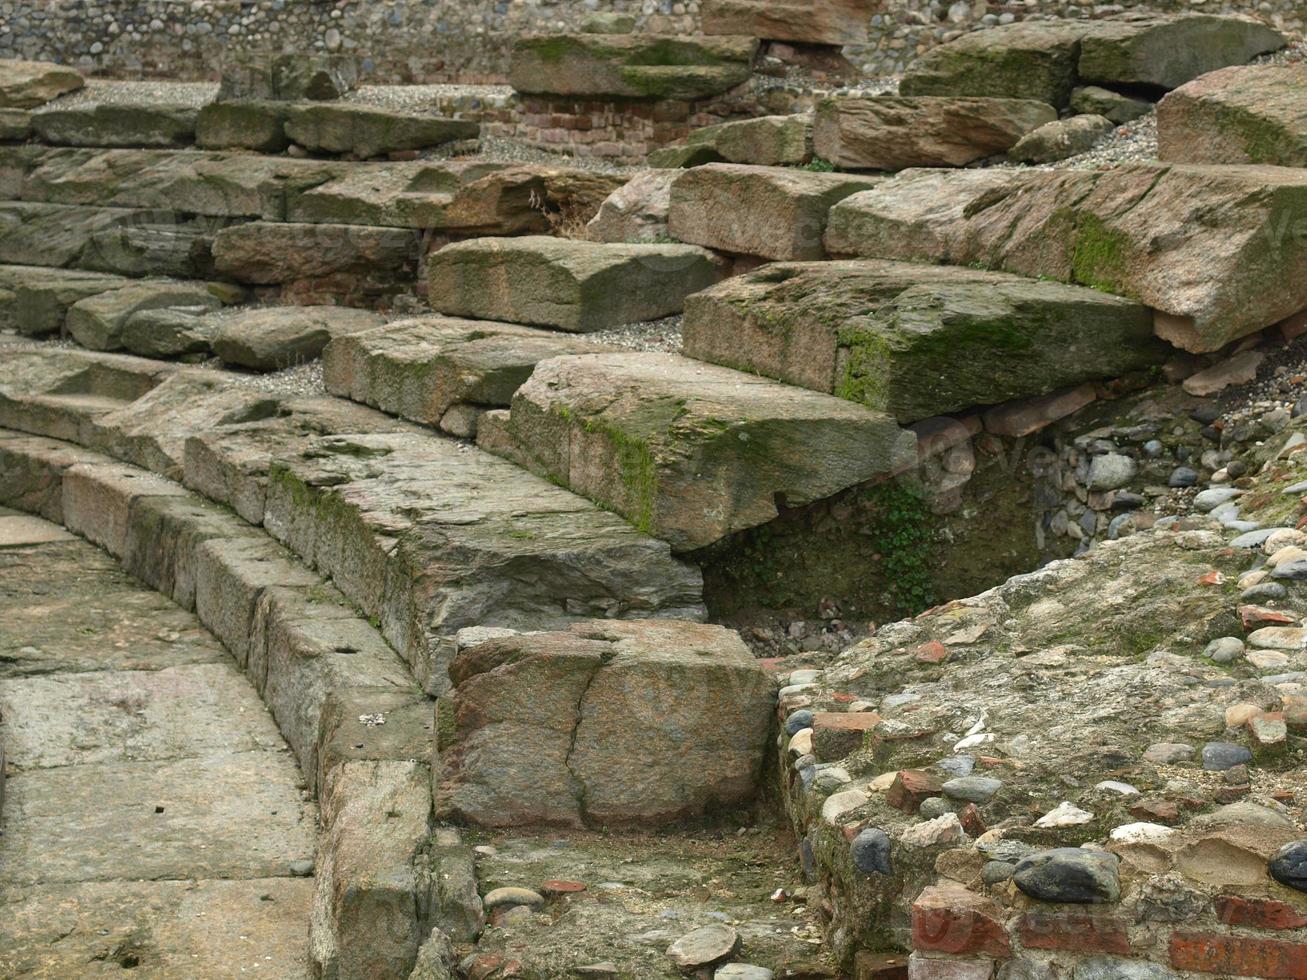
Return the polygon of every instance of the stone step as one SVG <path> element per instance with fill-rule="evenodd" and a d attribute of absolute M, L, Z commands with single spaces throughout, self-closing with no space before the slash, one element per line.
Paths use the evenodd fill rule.
<path fill-rule="evenodd" d="M 37 137 L 45 143 L 58 146 L 89 147 L 179 147 L 194 143 L 197 108 L 187 104 L 160 103 L 150 104 L 90 103 L 67 107 L 56 106 L 33 113 L 31 123 Z"/>
<path fill-rule="evenodd" d="M 539 236 L 515 238 L 485 238 L 450 244 L 428 258 L 428 300 L 435 311 L 449 315 L 549 327 L 572 332 L 588 332 L 679 314 L 686 296 L 718 281 L 724 274 L 723 264 L 708 250 L 682 244 L 609 244 Z"/>
<path fill-rule="evenodd" d="M 0 108 L 33 109 L 61 96 L 84 88 L 85 82 L 79 71 L 73 68 L 48 62 L 5 59 L 0 66 Z"/>
<path fill-rule="evenodd" d="M 413 229 L 337 224 L 318 224 L 251 221 L 224 228 L 214 236 L 211 247 L 214 272 L 223 278 L 258 287 L 276 287 L 281 296 L 309 305 L 333 300 L 343 305 L 369 306 L 411 288 L 422 251 L 421 233 Z"/>
<path fill-rule="evenodd" d="M 62 331 L 68 309 L 82 299 L 120 287 L 132 281 L 123 277 L 73 270 L 52 269 L 34 266 L 10 265 L 0 267 L 0 327 L 28 336 L 42 336 Z"/>
<path fill-rule="evenodd" d="M 1203 76 L 1172 91 L 1157 105 L 1158 157 L 1167 162 L 1209 164 L 1267 164 L 1290 167 L 1307 167 L 1307 119 L 1301 110 L 1307 93 L 1307 66 L 1300 64 L 1230 67 Z"/>
<path fill-rule="evenodd" d="M 626 181 L 622 176 L 537 164 L 508 164 L 480 161 L 451 161 L 377 165 L 351 165 L 343 174 L 296 196 L 289 204 L 287 221 L 379 225 L 437 229 L 460 235 L 509 235 L 551 232 L 551 218 L 564 215 L 579 221 L 589 220 L 606 197 Z"/>
<path fill-rule="evenodd" d="M 0 263 L 70 268 L 132 276 L 172 276 L 182 278 L 208 278 L 214 274 L 212 251 L 215 234 L 232 223 L 231 219 L 194 216 L 163 208 L 143 209 L 55 205 L 0 201 Z"/>
<path fill-rule="evenodd" d="M 639 34 L 548 34 L 520 36 L 514 40 L 509 82 L 517 92 L 594 98 L 694 100 L 721 94 L 750 79 L 759 42 L 753 37 L 706 37 Z"/>
<path fill-rule="evenodd" d="M 771 264 L 688 297 L 682 331 L 685 356 L 755 373 L 855 401 L 907 423 L 980 405 L 1043 394 L 1088 380 L 1114 378 L 1161 363 L 1172 349 L 1152 336 L 1152 311 L 1138 303 L 1090 289 L 971 269 L 866 260 Z"/>
<path fill-rule="evenodd" d="M 740 530 L 767 523 L 778 515 L 778 506 L 799 506 L 916 465 L 916 439 L 887 416 L 831 396 L 669 354 L 621 353 L 561 357 L 541 363 L 513 398 L 511 411 L 486 413 L 479 428 L 478 444 L 592 499 L 682 552 L 702 548 Z"/>
<path fill-rule="evenodd" d="M 261 531 L 165 479 L 57 441 L 0 431 L 0 501 L 37 511 L 105 548 L 135 579 L 173 599 L 214 633 L 251 680 L 299 761 L 305 784 L 319 795 L 321 817 L 308 952 L 318 971 L 341 976 L 406 975 L 424 936 L 417 909 L 447 924 L 460 940 L 471 939 L 480 926 L 480 900 L 459 891 L 453 881 L 471 876 L 471 855 L 448 831 L 439 850 L 431 848 L 431 768 L 435 728 L 432 702 L 419 692 L 409 671 L 372 626 L 342 596 Z M 227 768 L 203 769 L 226 800 L 232 796 L 232 772 L 253 773 L 266 784 L 270 773 L 235 756 Z M 448 888 L 429 888 L 425 873 L 450 879 Z M 190 801 L 174 787 L 167 795 L 185 809 Z M 285 817 L 301 832 L 303 821 L 293 813 Z M 470 920 L 468 929 L 456 931 L 451 923 Z M 215 833 L 230 832 L 229 822 L 213 827 Z M 174 786 L 164 766 L 164 788 Z M 113 778 L 113 766 L 96 778 Z M 134 793 L 149 792 L 144 781 Z"/>
<path fill-rule="evenodd" d="M 327 347 L 323 356 L 324 382 L 328 392 L 461 437 L 474 437 L 478 417 L 488 408 L 509 406 L 513 394 L 540 361 L 561 355 L 599 352 L 612 349 L 579 337 L 510 324 L 432 316 L 396 321 L 379 328 L 337 337 Z"/>
<path fill-rule="evenodd" d="M 1057 118 L 1056 110 L 1046 103 L 1031 100 L 928 96 L 882 96 L 865 98 L 825 98 L 817 107 L 812 141 L 816 155 L 844 170 L 896 171 L 913 167 L 962 167 L 1009 151 L 1022 137 Z"/>
<path fill-rule="evenodd" d="M 813 156 L 813 116 L 809 113 L 790 115 L 776 115 L 728 122 L 694 129 L 686 139 L 686 148 L 708 154 L 712 159 L 699 162 L 724 162 L 761 166 L 797 166 L 809 163 Z"/>
<path fill-rule="evenodd" d="M 1193 352 L 1215 351 L 1230 341 L 1267 327 L 1307 308 L 1307 281 L 1298 273 L 1307 263 L 1307 242 L 1290 231 L 1307 205 L 1307 173 L 1298 169 L 1249 166 L 1162 165 L 1139 163 L 1102 171 L 907 172 L 832 207 L 825 241 L 831 254 L 980 266 L 1083 285 L 1131 297 L 1159 311 L 1154 327 L 1160 337 Z"/>
<path fill-rule="evenodd" d="M 443 690 L 458 631 L 475 625 L 550 630 L 582 619 L 642 617 L 703 618 L 699 569 L 672 558 L 667 545 L 638 532 L 621 519 L 492 455 L 338 398 L 271 395 L 220 372 L 174 366 L 138 358 L 60 350 L 7 353 L 5 379 L 0 386 L 0 426 L 73 441 L 186 483 L 263 524 L 271 534 L 331 581 L 369 616 L 432 693 Z"/>
<path fill-rule="evenodd" d="M 164 208 L 185 213 L 227 218 L 260 218 L 276 221 L 287 220 L 290 203 L 305 192 L 347 172 L 372 169 L 375 165 L 188 150 L 60 149 L 27 146 L 0 149 L 0 171 L 11 198 L 38 203 L 140 208 Z"/>
<path fill-rule="evenodd" d="M 452 729 L 439 744 L 437 812 L 483 827 L 558 824 L 574 826 L 656 826 L 702 817 L 708 808 L 745 806 L 755 795 L 774 703 L 774 684 L 737 634 L 722 627 L 697 623 L 591 621 L 574 625 L 569 631 L 500 637 L 460 653 L 449 668 L 455 687 L 448 698 Z"/>
<path fill-rule="evenodd" d="M 332 340 L 376 328 L 385 322 L 382 316 L 371 311 L 332 306 L 285 306 L 231 310 L 224 315 L 208 318 L 212 350 L 224 363 L 261 371 L 276 371 L 317 359 Z"/>
<path fill-rule="evenodd" d="M 1026 21 L 971 32 L 927 52 L 908 68 L 900 85 L 902 95 L 958 95 L 1033 99 L 1066 109 L 1073 88 L 1081 83 L 1160 90 L 1173 89 L 1207 72 L 1232 65 L 1245 64 L 1257 56 L 1285 46 L 1285 36 L 1252 18 L 1195 14 L 1068 22 L 1064 20 Z"/>
<path fill-rule="evenodd" d="M 850 195 L 876 187 L 880 177 L 812 172 L 786 167 L 758 167 L 722 163 L 694 167 L 681 174 L 672 186 L 668 222 L 669 234 L 678 240 L 723 251 L 777 260 L 819 259 L 826 257 L 821 238 L 832 206 Z"/>

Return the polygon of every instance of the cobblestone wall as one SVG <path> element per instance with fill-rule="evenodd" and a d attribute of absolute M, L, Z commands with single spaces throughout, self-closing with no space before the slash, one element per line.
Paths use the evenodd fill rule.
<path fill-rule="evenodd" d="M 654 33 L 693 33 L 698 26 L 700 0 L 0 0 L 0 56 L 55 60 L 109 75 L 211 79 L 228 50 L 316 50 L 356 52 L 368 73 L 381 81 L 500 81 L 506 74 L 511 37 L 521 33 L 577 30 L 596 17 L 621 18 L 636 30 Z M 1129 9 L 1251 12 L 1297 33 L 1307 25 L 1307 0 L 1122 0 L 1113 4 L 1068 0 L 883 0 L 883 10 L 871 19 L 871 43 L 848 53 L 873 74 L 898 72 L 917 53 L 968 30 L 1019 19 L 1050 17 L 1099 17 Z"/>

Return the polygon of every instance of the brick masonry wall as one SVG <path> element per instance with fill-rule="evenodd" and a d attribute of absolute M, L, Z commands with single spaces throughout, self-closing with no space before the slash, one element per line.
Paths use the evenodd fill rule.
<path fill-rule="evenodd" d="M 356 53 L 370 76 L 385 82 L 455 81 L 470 82 L 502 81 L 507 69 L 511 38 L 523 33 L 577 30 L 598 14 L 629 16 L 637 30 L 652 33 L 692 33 L 698 29 L 700 0 L 0 0 L 0 56 L 59 61 L 98 73 L 123 77 L 162 76 L 184 79 L 210 79 L 230 51 L 339 51 Z M 871 74 L 895 73 L 920 52 L 969 30 L 1020 19 L 1047 17 L 1099 17 L 1129 9 L 1235 11 L 1255 14 L 1297 33 L 1307 24 L 1307 0 L 1121 0 L 1113 5 L 1070 0 L 883 0 L 882 11 L 871 18 L 870 43 L 847 52 Z"/>

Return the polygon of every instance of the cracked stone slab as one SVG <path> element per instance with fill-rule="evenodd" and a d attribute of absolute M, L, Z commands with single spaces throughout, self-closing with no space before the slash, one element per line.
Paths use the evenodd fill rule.
<path fill-rule="evenodd" d="M 428 258 L 429 302 L 435 311 L 448 315 L 549 327 L 574 332 L 589 332 L 663 317 L 680 312 L 685 297 L 720 280 L 723 271 L 720 262 L 708 250 L 684 244 L 617 244 L 580 241 L 541 236 L 485 238 L 446 245 Z"/>
<path fill-rule="evenodd" d="M 285 874 L 291 862 L 313 859 L 315 831 L 311 806 L 300 797 L 301 777 L 290 753 L 261 751 L 157 762 L 131 762 L 24 772 L 7 779 L 4 864 L 0 867 L 0 885 L 190 877 L 260 878 Z"/>
<path fill-rule="evenodd" d="M 1011 171 L 1001 177 L 907 171 L 867 192 L 844 199 L 832 209 L 825 243 L 831 254 L 980 266 L 1087 286 L 1132 298 L 1160 311 L 1154 327 L 1160 337 L 1191 352 L 1208 352 L 1307 309 L 1307 241 L 1289 231 L 1307 207 L 1307 172 L 1281 167 L 1136 164 L 1100 171 Z"/>
<path fill-rule="evenodd" d="M 1113 378 L 1162 362 L 1170 348 L 1153 337 L 1153 312 L 1141 304 L 1090 289 L 967 268 L 874 261 L 831 261 L 768 265 L 689 297 L 683 324 L 683 351 L 687 356 L 838 395 L 909 422 L 976 406 L 1043 394 L 1092 379 Z"/>
<path fill-rule="evenodd" d="M 666 545 L 634 530 L 621 519 L 494 456 L 438 436 L 400 433 L 327 436 L 271 463 L 264 521 L 270 533 L 332 580 L 346 596 L 379 622 L 381 631 L 433 694 L 443 690 L 454 632 L 466 626 L 502 626 L 521 629 L 559 628 L 582 618 L 643 616 L 702 617 L 699 570 L 674 559 Z"/>
<path fill-rule="evenodd" d="M 338 337 L 329 344 L 323 356 L 324 382 L 329 392 L 417 422 L 437 427 L 447 412 L 459 403 L 503 408 L 539 362 L 555 356 L 612 350 L 607 346 L 573 336 L 511 324 L 436 316 L 393 322 L 377 329 Z"/>
<path fill-rule="evenodd" d="M 671 354 L 623 353 L 562 357 L 541 363 L 514 397 L 511 410 L 488 413 L 479 425 L 479 444 L 600 503 L 681 552 L 704 547 L 736 531 L 766 523 L 778 515 L 778 499 L 792 507 L 822 499 L 850 486 L 894 475 L 916 458 L 916 436 L 899 428 L 890 417 L 842 399 Z"/>
<path fill-rule="evenodd" d="M 285 134 L 296 143 L 310 152 L 346 153 L 364 159 L 398 151 L 424 150 L 457 140 L 475 139 L 480 134 L 480 123 L 474 120 L 458 120 L 356 104 L 307 103 L 290 106 L 286 117 Z"/>
<path fill-rule="evenodd" d="M 100 103 L 63 107 L 55 106 L 33 114 L 32 126 L 42 141 L 50 145 L 93 147 L 170 147 L 190 145 L 194 140 L 197 109 L 192 105 L 163 103 L 143 104 Z"/>
<path fill-rule="evenodd" d="M 147 671 L 112 670 L 0 680 L 0 712 L 3 722 L 6 757 L 13 773 L 64 766 L 128 762 L 166 761 L 201 753 L 266 751 L 280 748 L 283 740 L 249 684 L 227 662 L 170 667 Z"/>
<path fill-rule="evenodd" d="M 717 626 L 661 621 L 595 621 L 575 624 L 566 632 L 525 634 L 490 641 L 459 654 L 451 666 L 453 734 L 439 749 L 440 808 L 483 827 L 556 822 L 571 825 L 660 824 L 700 816 L 713 807 L 739 805 L 755 793 L 773 701 L 771 681 L 735 633 Z"/>
<path fill-rule="evenodd" d="M 8 108 L 35 108 L 60 96 L 83 88 L 86 82 L 76 69 L 50 62 L 6 59 L 0 69 L 0 106 Z"/>
<path fill-rule="evenodd" d="M 43 885 L 1 890 L 0 899 L 6 914 L 0 917 L 0 972 L 7 976 L 74 976 L 90 978 L 121 976 L 126 968 L 152 976 L 189 976 L 224 980 L 259 975 L 307 980 L 309 973 L 303 938 L 314 884 L 311 879 L 281 877 L 240 880 L 161 881 L 155 882 L 122 881 Z"/>

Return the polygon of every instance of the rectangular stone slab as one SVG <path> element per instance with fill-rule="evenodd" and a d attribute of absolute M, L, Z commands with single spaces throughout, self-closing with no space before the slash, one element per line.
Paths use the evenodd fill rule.
<path fill-rule="evenodd" d="M 680 312 L 685 297 L 721 279 L 723 266 L 708 250 L 685 244 L 606 244 L 540 236 L 512 238 L 484 238 L 447 245 L 428 258 L 429 301 L 434 310 L 447 315 L 551 327 L 574 332 L 587 332 L 664 317 Z"/>
<path fill-rule="evenodd" d="M 55 145 L 101 147 L 161 147 L 184 146 L 193 143 L 197 108 L 183 104 L 135 104 L 102 103 L 98 104 L 48 109 L 32 114 L 32 126 L 43 142 Z"/>
<path fill-rule="evenodd" d="M 1026 134 L 1058 117 L 1054 108 L 1046 103 L 1030 100 L 927 96 L 882 96 L 865 98 L 828 98 L 817 105 L 813 134 L 815 155 L 843 169 L 895 171 L 913 167 L 964 166 L 1008 151 Z"/>
<path fill-rule="evenodd" d="M 541 363 L 514 397 L 510 413 L 492 412 L 483 417 L 478 437 L 479 444 L 596 501 L 682 552 L 704 547 L 732 533 L 768 522 L 778 515 L 778 500 L 792 507 L 824 498 L 857 484 L 889 476 L 916 460 L 916 438 L 885 415 L 838 398 L 670 354 L 622 353 L 563 357 Z"/>
<path fill-rule="evenodd" d="M 520 36 L 514 40 L 509 82 L 517 92 L 599 98 L 696 100 L 720 94 L 750 79 L 759 41 L 752 37 L 709 37 L 624 34 L 548 34 Z"/>
<path fill-rule="evenodd" d="M 323 356 L 324 383 L 329 392 L 417 422 L 438 426 L 445 413 L 458 403 L 504 408 L 538 362 L 559 355 L 600 352 L 611 348 L 578 337 L 516 325 L 435 316 L 394 322 L 383 327 L 336 338 L 327 347 Z"/>
<path fill-rule="evenodd" d="M 738 254 L 753 255 L 776 260 L 799 260 L 824 258 L 822 236 L 831 206 L 848 196 L 875 187 L 880 177 L 812 172 L 783 167 L 763 167 L 718 163 L 690 168 L 672 185 L 668 224 L 670 235 L 679 240 Z"/>
<path fill-rule="evenodd" d="M 1167 315 L 1157 320 L 1159 336 L 1187 350 L 1206 353 L 1307 308 L 1307 240 L 1293 231 L 1307 210 L 1307 170 L 1252 166 L 1163 165 L 1139 163 L 1101 171 L 1013 171 L 1002 174 L 906 172 L 872 190 L 844 200 L 833 208 L 825 242 L 831 254 L 975 265 L 1084 285 L 1136 299 Z"/>
<path fill-rule="evenodd" d="M 666 545 L 631 528 L 625 521 L 496 457 L 440 436 L 420 434 L 326 436 L 271 462 L 264 521 L 267 530 L 320 571 L 377 622 L 384 637 L 411 663 L 432 693 L 442 692 L 454 633 L 467 626 L 504 626 L 517 629 L 553 629 L 582 618 L 647 616 L 701 618 L 701 581 L 698 569 L 673 559 Z"/>
<path fill-rule="evenodd" d="M 1267 164 L 1292 167 L 1307 167 L 1307 65 L 1236 66 L 1204 75 L 1172 91 L 1157 106 L 1159 158 L 1166 162 L 1221 164 Z"/>
<path fill-rule="evenodd" d="M 1092 378 L 1111 378 L 1161 362 L 1169 348 L 1152 337 L 1153 312 L 1143 305 L 1094 290 L 974 269 L 875 261 L 774 264 L 729 280 L 688 299 L 683 328 L 683 351 L 687 356 L 752 372 L 853 400 L 908 422 L 976 406 L 1044 393 Z"/>
<path fill-rule="evenodd" d="M 285 124 L 285 134 L 302 148 L 315 152 L 348 153 L 363 160 L 392 152 L 427 149 L 457 140 L 475 139 L 480 133 L 480 124 L 472 120 L 457 120 L 355 104 L 307 103 L 293 106 L 288 113 Z"/>
<path fill-rule="evenodd" d="M 701 12 L 703 33 L 710 35 L 743 35 L 767 39 L 836 46 L 867 44 L 867 29 L 873 15 L 883 8 L 873 0 L 704 0 Z"/>
<path fill-rule="evenodd" d="M 75 205 L 162 208 L 218 217 L 251 217 L 279 221 L 287 219 L 288 202 L 300 194 L 346 171 L 348 163 L 245 154 L 175 150 L 118 149 L 114 150 L 57 149 L 44 151 L 34 159 L 23 183 L 22 199 L 35 202 Z"/>
<path fill-rule="evenodd" d="M 232 219 L 192 216 L 170 210 L 49 205 L 23 202 L 0 202 L 0 263 L 76 268 L 131 276 L 162 275 L 190 278 L 209 277 L 213 269 L 211 251 L 214 235 Z"/>

